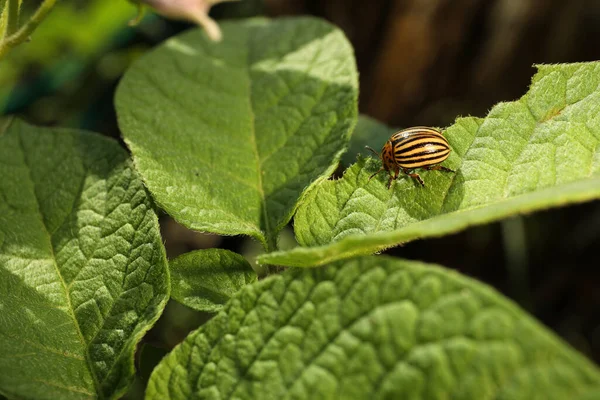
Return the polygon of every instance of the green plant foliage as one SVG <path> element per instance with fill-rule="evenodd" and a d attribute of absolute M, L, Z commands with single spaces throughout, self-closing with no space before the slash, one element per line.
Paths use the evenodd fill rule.
<path fill-rule="evenodd" d="M 0 17 L 0 59 L 11 49 L 15 46 L 20 44 L 26 42 L 37 27 L 45 18 L 52 9 L 57 0 L 42 0 L 35 12 L 31 15 L 24 18 L 21 8 L 22 4 L 22 0 L 4 0 L 0 2 L 0 11 L 2 14 Z"/>
<path fill-rule="evenodd" d="M 330 24 L 314 18 L 287 18 L 278 20 L 256 19 L 221 24 L 224 40 L 217 44 L 208 40 L 201 30 L 193 30 L 171 39 L 137 61 L 125 75 L 117 91 L 116 104 L 119 124 L 136 164 L 155 199 L 170 215 L 189 228 L 228 235 L 247 234 L 259 239 L 269 251 L 275 249 L 276 234 L 288 223 L 304 190 L 316 179 L 331 174 L 346 145 L 357 116 L 357 74 L 352 49 L 342 32 Z"/>
<path fill-rule="evenodd" d="M 109 52 L 113 44 L 134 33 L 126 24 L 135 14 L 135 9 L 129 1 L 86 0 L 85 7 L 72 1 L 56 3 L 51 11 L 31 36 L 31 40 L 24 45 L 12 48 L 2 60 L 0 70 L 0 111 L 4 114 L 32 103 L 39 94 L 40 89 L 59 92 L 64 96 L 73 96 L 69 91 L 82 83 L 76 83 L 78 78 L 83 78 L 85 68 L 94 69 L 108 80 L 121 74 L 126 54 L 140 51 L 139 47 L 113 52 Z M 31 6 L 33 2 L 27 2 L 25 6 Z"/>
<path fill-rule="evenodd" d="M 204 326 L 191 334 L 162 361 L 152 374 L 147 391 L 147 399 L 231 398 L 360 399 L 441 399 L 529 399 L 533 397 L 548 399 L 575 399 L 600 395 L 600 374 L 594 366 L 513 304 L 485 285 L 440 267 L 383 256 L 366 256 L 315 269 L 296 269 L 246 287 L 230 301 L 223 311 Z"/>
<path fill-rule="evenodd" d="M 224 249 L 207 249 L 186 253 L 169 262 L 172 282 L 171 297 L 183 304 L 198 311 L 215 312 L 219 311 L 230 298 L 244 286 L 256 281 L 257 277 L 249 263 L 239 254 Z"/>
<path fill-rule="evenodd" d="M 74 130 L 37 128 L 15 120 L 0 131 L 0 390 L 7 397 L 45 399 L 115 398 L 125 391 L 134 373 L 133 356 L 137 343 L 159 316 L 169 296 L 169 281 L 165 252 L 160 238 L 157 219 L 148 196 L 127 155 L 114 141 L 90 133 Z"/>
<path fill-rule="evenodd" d="M 297 240 L 302 246 L 287 252 L 268 254 L 259 258 L 260 262 L 294 266 L 313 266 L 356 255 L 372 253 L 400 243 L 420 238 L 444 235 L 470 226 L 500 219 L 508 216 L 571 203 L 600 198 L 600 115 L 597 111 L 600 103 L 600 62 L 589 63 L 539 66 L 529 92 L 518 101 L 497 104 L 486 118 L 460 118 L 445 133 L 453 149 L 450 157 L 443 165 L 456 170 L 456 174 L 434 171 L 419 171 L 427 185 L 423 188 L 407 177 L 400 177 L 389 191 L 385 186 L 387 177 L 382 174 L 369 182 L 368 177 L 381 165 L 379 160 L 361 159 L 347 170 L 341 180 L 323 181 L 307 194 L 295 217 L 294 224 Z"/>

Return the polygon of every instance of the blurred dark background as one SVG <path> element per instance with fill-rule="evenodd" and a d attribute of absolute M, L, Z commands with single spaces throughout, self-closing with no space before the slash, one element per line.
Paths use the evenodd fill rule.
<path fill-rule="evenodd" d="M 416 125 L 448 126 L 460 115 L 484 116 L 496 102 L 515 100 L 526 92 L 536 64 L 599 60 L 600 54 L 600 2 L 591 0 L 379 0 L 367 2 L 352 0 L 247 0 L 215 6 L 211 13 L 215 19 L 308 14 L 325 18 L 342 28 L 354 46 L 360 75 L 360 112 L 396 127 Z M 592 202 L 509 219 L 442 238 L 413 242 L 387 252 L 396 256 L 438 263 L 492 285 L 519 304 L 595 362 L 600 362 L 600 270 L 596 259 L 600 245 L 600 202 Z M 135 8 L 125 0 L 62 0 L 37 30 L 31 41 L 13 50 L 0 64 L 0 107 L 4 114 L 15 113 L 35 124 L 89 129 L 119 139 L 113 103 L 114 91 L 120 77 L 131 62 L 162 40 L 190 27 L 187 23 L 169 21 L 150 14 L 135 29 L 126 25 L 135 15 Z M 138 355 L 146 371 L 167 350 L 209 317 L 172 302 L 156 327 L 149 333 L 144 348 Z M 197 248 L 218 247 L 239 251 L 251 259 L 260 251 L 256 243 L 240 237 L 227 238 L 187 231 L 163 214 L 160 220 L 169 258 Z M 285 230 L 281 242 L 283 247 L 293 246 L 292 230 Z M 377 146 L 387 138 L 378 138 Z"/>

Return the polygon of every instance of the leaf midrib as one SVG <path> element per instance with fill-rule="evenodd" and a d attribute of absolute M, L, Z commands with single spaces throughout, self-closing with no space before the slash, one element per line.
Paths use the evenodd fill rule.
<path fill-rule="evenodd" d="M 240 384 L 244 381 L 250 371 L 268 347 L 270 343 L 276 336 L 279 332 L 288 327 L 293 318 L 302 310 L 307 302 L 313 294 L 318 285 L 314 284 L 305 295 L 304 301 L 298 302 L 298 306 L 284 321 L 265 338 L 264 343 L 260 350 L 255 354 L 248 364 L 243 373 L 232 387 L 225 398 L 227 400 L 231 400 Z M 246 316 L 253 314 L 248 312 L 236 332 L 236 334 L 239 332 L 246 320 Z M 285 291 L 287 292 L 289 288 L 289 282 L 284 281 L 286 285 Z M 213 346 L 213 350 L 217 348 L 217 346 Z M 225 338 L 228 335 L 224 335 Z"/>
<path fill-rule="evenodd" d="M 540 190 L 547 189 L 544 187 L 535 189 L 535 190 L 513 195 L 508 194 L 507 180 L 511 177 L 512 168 L 506 172 L 506 176 L 502 188 L 503 193 L 500 197 L 476 206 L 465 208 L 460 208 L 455 210 L 445 211 L 449 194 L 455 183 L 456 174 L 453 174 L 449 185 L 443 196 L 440 208 L 436 214 L 431 215 L 427 218 L 407 223 L 398 228 L 396 219 L 394 229 L 388 230 L 389 233 L 404 228 L 409 225 L 445 215 L 446 214 L 459 211 L 466 211 L 475 208 L 493 205 L 495 202 L 507 200 L 525 194 Z M 527 95 L 514 102 L 517 103 L 521 102 L 533 120 L 534 126 L 523 145 L 518 154 L 512 161 L 517 160 L 531 142 L 531 138 L 535 129 L 544 123 L 556 117 L 556 115 L 549 119 L 542 121 L 538 120 L 527 101 Z M 574 103 L 567 103 L 565 94 L 565 104 L 562 105 L 561 111 L 578 103 L 589 97 L 599 89 L 596 90 L 585 96 Z M 473 140 L 477 138 L 485 118 L 480 118 L 470 117 L 477 122 L 478 126 L 473 136 Z M 460 162 L 459 166 L 456 170 L 460 170 L 472 145 L 472 140 L 470 145 L 466 150 L 464 155 L 460 156 Z M 376 228 L 368 233 L 372 233 L 385 232 L 378 230 L 384 214 L 379 216 Z M 591 178 L 591 169 L 593 166 L 593 158 L 595 151 L 592 151 L 592 159 L 590 163 L 590 172 L 583 179 Z M 334 235 L 335 229 L 332 229 L 331 237 L 334 242 L 337 235 Z M 555 182 L 551 187 L 559 186 L 556 182 L 556 173 L 554 173 Z M 342 219 L 335 222 L 336 229 Z M 396 194 L 395 192 L 387 201 L 388 203 Z M 600 147 L 600 143 L 596 143 L 596 149 Z M 354 192 L 358 189 L 363 187 L 355 187 Z M 338 206 L 338 210 L 344 208 Z"/>
<path fill-rule="evenodd" d="M 251 53 L 252 46 L 249 44 L 253 35 L 248 35 L 247 44 L 248 49 L 247 56 L 246 69 L 248 81 L 249 105 L 250 114 L 252 127 L 251 134 L 252 143 L 255 154 L 257 165 L 258 181 L 257 188 L 261 197 L 264 221 L 265 221 L 266 241 L 266 252 L 277 251 L 277 244 L 274 239 L 275 231 L 271 229 L 270 222 L 262 178 L 262 167 L 265 162 L 287 145 L 287 143 L 293 135 L 289 135 L 283 145 L 270 152 L 262 160 L 258 151 L 256 136 L 256 129 L 255 120 L 256 116 L 252 104 L 252 93 L 251 62 L 252 58 Z M 310 61 L 306 63 L 307 67 L 306 73 L 310 72 L 314 66 L 316 60 L 321 56 L 324 46 L 319 46 L 317 50 Z M 289 95 L 296 85 L 291 88 L 288 87 L 288 92 L 274 104 L 270 105 L 264 112 L 268 111 L 281 102 L 283 98 Z M 279 225 L 276 229 L 281 229 L 282 225 Z M 298 80 L 301 82 L 302 78 Z M 321 95 L 326 91 L 324 90 Z"/>
<path fill-rule="evenodd" d="M 67 303 L 68 315 L 72 318 L 76 331 L 78 337 L 83 347 L 84 351 L 85 360 L 93 382 L 96 393 L 100 393 L 100 384 L 96 375 L 95 374 L 92 363 L 89 356 L 88 348 L 78 321 L 75 315 L 69 291 L 56 262 L 55 250 L 52 241 L 52 235 L 44 220 L 39 198 L 35 189 L 36 185 L 31 173 L 31 169 L 23 141 L 22 133 L 19 131 L 17 134 L 19 145 L 22 152 L 24 164 L 27 169 L 28 178 L 32 188 L 33 196 L 36 201 L 36 206 L 41 224 L 44 228 L 44 233 L 46 234 L 48 241 L 48 247 L 50 251 L 51 259 L 64 292 Z"/>
<path fill-rule="evenodd" d="M 263 183 L 262 174 L 262 163 L 258 149 L 256 134 L 256 117 L 253 106 L 252 97 L 251 61 L 253 58 L 251 55 L 251 41 L 253 38 L 252 34 L 248 34 L 246 41 L 247 52 L 246 53 L 247 58 L 245 63 L 246 67 L 245 69 L 247 82 L 248 104 L 248 108 L 251 126 L 250 137 L 255 159 L 257 171 L 257 187 L 261 202 L 262 214 L 262 218 L 264 222 L 264 237 L 263 246 L 267 252 L 275 251 L 277 247 L 271 229 Z M 261 223 L 259 227 L 262 232 Z"/>

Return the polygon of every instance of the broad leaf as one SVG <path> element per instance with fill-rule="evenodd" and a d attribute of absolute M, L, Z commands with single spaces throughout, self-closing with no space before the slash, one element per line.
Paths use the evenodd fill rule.
<path fill-rule="evenodd" d="M 324 181 L 307 194 L 295 217 L 294 226 L 299 244 L 311 248 L 297 248 L 285 253 L 274 253 L 259 258 L 260 262 L 296 266 L 312 266 L 355 255 L 372 253 L 400 243 L 420 238 L 444 235 L 467 227 L 526 212 L 600 198 L 600 63 L 575 64 L 540 66 L 529 92 L 517 102 L 497 104 L 485 119 L 461 118 L 444 132 L 453 150 L 449 159 L 442 164 L 455 170 L 456 174 L 437 171 L 419 171 L 427 186 L 423 189 L 409 177 L 400 177 L 390 190 L 386 189 L 387 177 L 382 174 L 369 182 L 368 178 L 381 164 L 379 160 L 361 159 L 347 170 L 341 180 Z"/>
<path fill-rule="evenodd" d="M 360 399 L 441 399 L 529 399 L 533 397 L 548 399 L 575 399 L 600 395 L 600 373 L 594 366 L 516 306 L 485 285 L 436 266 L 386 257 L 369 256 L 337 263 L 321 269 L 294 270 L 245 288 L 229 302 L 225 309 L 207 324 L 191 334 L 162 361 L 152 374 L 147 391 L 147 399 L 229 398 Z"/>
<path fill-rule="evenodd" d="M 125 75 L 117 91 L 116 102 L 119 124 L 136 164 L 155 199 L 170 215 L 189 228 L 228 235 L 247 234 L 261 240 L 267 249 L 274 250 L 277 232 L 289 221 L 304 190 L 316 179 L 331 174 L 346 145 L 357 116 L 357 75 L 352 49 L 342 32 L 329 24 L 313 18 L 289 18 L 276 20 L 256 19 L 221 24 L 224 40 L 219 43 L 210 42 L 200 30 L 193 30 L 171 39 L 137 61 Z"/>
<path fill-rule="evenodd" d="M 124 392 L 134 373 L 133 356 L 138 341 L 157 319 L 168 299 L 169 283 L 165 252 L 160 238 L 157 219 L 142 182 L 133 169 L 126 153 L 113 141 L 94 134 L 74 130 L 38 128 L 15 120 L 0 136 L 0 392 L 8 397 L 46 399 L 115 398 Z"/>
<path fill-rule="evenodd" d="M 207 249 L 186 253 L 170 261 L 171 280 L 172 284 L 171 291 L 172 298 L 189 307 L 199 311 L 214 312 L 219 311 L 228 300 L 244 286 L 255 281 L 257 277 L 249 263 L 239 254 L 224 249 Z"/>

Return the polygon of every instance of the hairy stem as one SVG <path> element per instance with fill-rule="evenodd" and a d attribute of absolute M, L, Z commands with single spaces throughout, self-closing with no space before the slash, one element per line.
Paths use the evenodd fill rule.
<path fill-rule="evenodd" d="M 18 27 L 19 17 L 19 0 L 8 0 L 5 5 L 6 9 L 6 28 L 5 32 L 6 36 L 10 36 L 12 34 L 17 31 Z"/>
<path fill-rule="evenodd" d="M 519 215 L 502 221 L 502 232 L 505 255 L 507 263 L 508 276 L 513 295 L 525 309 L 530 309 L 531 301 L 528 286 L 528 261 L 527 240 L 524 221 Z"/>
<path fill-rule="evenodd" d="M 6 31 L 6 17 L 7 12 L 6 5 L 7 0 L 0 0 L 0 40 L 5 37 Z"/>
<path fill-rule="evenodd" d="M 11 31 L 11 24 L 18 22 L 18 0 L 8 0 L 8 5 L 7 32 L 6 36 L 0 44 L 0 58 L 2 58 L 10 49 L 27 40 L 30 35 L 44 19 L 50 11 L 56 2 L 56 0 L 44 0 L 43 2 L 29 20 L 19 29 L 15 31 Z M 17 8 L 16 22 L 11 22 L 12 17 L 11 14 L 11 8 L 15 4 Z"/>

